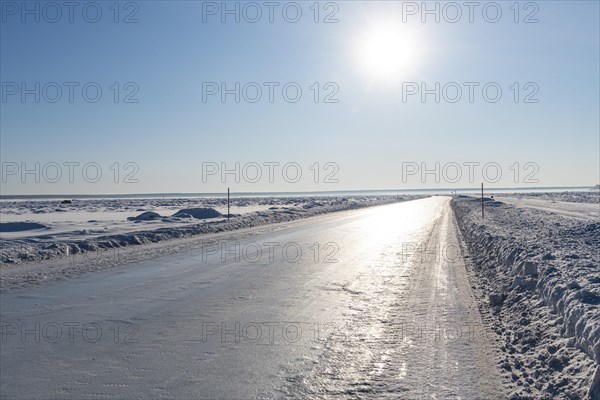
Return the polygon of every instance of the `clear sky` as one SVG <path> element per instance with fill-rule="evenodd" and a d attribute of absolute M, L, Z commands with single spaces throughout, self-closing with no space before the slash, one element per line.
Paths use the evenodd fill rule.
<path fill-rule="evenodd" d="M 425 14 L 422 2 L 345 1 L 329 2 L 255 2 L 144 1 L 115 3 L 111 1 L 58 3 L 1 1 L 1 127 L 2 194 L 217 192 L 229 186 L 235 191 L 284 191 L 423 188 L 476 186 L 483 181 L 490 187 L 563 186 L 595 185 L 600 181 L 599 72 L 599 1 L 558 1 L 477 3 L 471 8 L 464 3 L 428 2 Z M 239 183 L 233 173 L 221 177 L 222 167 L 233 170 L 239 162 Z M 256 179 L 257 165 L 263 175 Z"/>

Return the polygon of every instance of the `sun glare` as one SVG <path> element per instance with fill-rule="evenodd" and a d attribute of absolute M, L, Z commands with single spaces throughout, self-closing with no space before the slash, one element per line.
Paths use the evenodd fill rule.
<path fill-rule="evenodd" d="M 365 30 L 359 38 L 356 54 L 360 68 L 373 79 L 388 82 L 395 81 L 403 78 L 418 67 L 421 55 L 417 35 L 401 25 L 386 22 L 376 24 Z"/>

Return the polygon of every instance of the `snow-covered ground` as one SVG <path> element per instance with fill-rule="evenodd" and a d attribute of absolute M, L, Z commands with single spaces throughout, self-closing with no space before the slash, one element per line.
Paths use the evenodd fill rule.
<path fill-rule="evenodd" d="M 581 203 L 565 204 L 565 193 L 548 194 L 507 198 L 485 199 L 485 219 L 481 218 L 481 200 L 461 195 L 453 200 L 453 208 L 471 256 L 471 283 L 481 300 L 482 313 L 488 314 L 504 353 L 504 359 L 500 365 L 505 375 L 515 385 L 514 398 L 565 398 L 569 399 L 600 398 L 600 270 L 599 266 L 600 222 L 597 211 L 599 206 L 590 202 L 588 195 L 572 196 L 571 200 L 582 199 Z"/>
<path fill-rule="evenodd" d="M 220 220 L 226 219 L 227 209 L 225 199 L 151 199 L 141 200 L 122 199 L 118 200 L 78 200 L 66 205 L 57 200 L 0 202 L 0 239 L 22 239 L 42 236 L 48 239 L 78 240 L 85 235 L 87 239 L 114 234 L 119 234 L 141 230 L 165 228 L 197 222 L 194 218 L 177 217 L 173 218 L 174 214 L 183 209 L 198 208 L 211 208 L 223 214 Z M 229 211 L 237 216 L 254 212 L 268 210 L 275 203 L 262 199 L 237 199 Z M 130 218 L 135 218 L 145 212 L 154 212 L 163 217 L 142 221 L 131 221 Z M 22 222 L 39 224 L 36 226 L 29 226 Z"/>
<path fill-rule="evenodd" d="M 367 195 L 369 196 L 321 197 L 247 197 L 232 199 L 231 220 L 227 221 L 227 198 L 113 199 L 95 199 L 77 200 L 67 203 L 57 200 L 21 201 L 0 201 L 0 265 L 34 262 L 81 253 L 157 242 L 169 239 L 188 237 L 199 234 L 219 232 L 296 219 L 334 211 L 359 208 L 422 197 L 405 195 L 400 196 Z M 203 216 L 208 212 L 211 218 Z"/>

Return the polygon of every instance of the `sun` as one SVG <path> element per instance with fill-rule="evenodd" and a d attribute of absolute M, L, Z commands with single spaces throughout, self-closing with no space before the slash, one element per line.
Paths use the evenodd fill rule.
<path fill-rule="evenodd" d="M 358 65 L 372 80 L 383 81 L 390 83 L 404 78 L 418 68 L 421 58 L 421 49 L 418 36 L 415 32 L 410 30 L 405 26 L 388 21 L 380 21 L 371 25 L 362 32 L 357 39 L 356 56 Z"/>

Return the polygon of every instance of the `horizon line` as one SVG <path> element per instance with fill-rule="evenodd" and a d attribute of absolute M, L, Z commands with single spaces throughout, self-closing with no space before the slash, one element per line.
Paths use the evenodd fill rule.
<path fill-rule="evenodd" d="M 0 200 L 18 198 L 76 198 L 78 197 L 85 198 L 121 196 L 136 197 L 142 197 L 146 196 L 155 197 L 159 196 L 168 197 L 178 196 L 187 197 L 195 197 L 222 196 L 227 195 L 227 190 L 222 192 L 176 192 L 132 193 L 78 194 L 66 193 L 68 194 L 22 194 L 0 195 Z M 460 191 L 481 191 L 480 186 L 474 187 L 448 188 L 430 188 L 418 189 L 414 188 L 404 189 L 356 189 L 334 190 L 310 191 L 284 191 L 230 192 L 231 194 L 244 195 L 262 195 L 269 194 L 273 195 L 282 194 L 314 194 L 357 193 L 380 192 L 411 192 Z M 599 185 L 591 185 L 589 186 L 542 186 L 520 187 L 508 187 L 490 188 L 493 190 L 529 190 L 552 189 L 593 189 Z M 487 188 L 488 192 L 491 189 Z"/>

